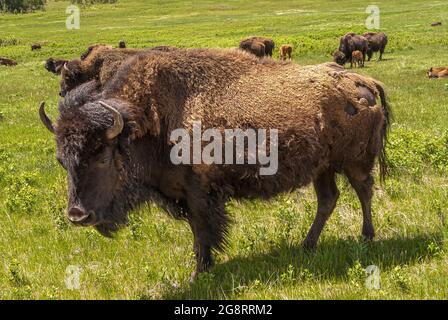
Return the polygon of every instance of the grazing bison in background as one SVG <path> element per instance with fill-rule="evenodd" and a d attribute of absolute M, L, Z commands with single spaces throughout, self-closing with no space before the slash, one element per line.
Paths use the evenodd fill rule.
<path fill-rule="evenodd" d="M 81 60 L 73 60 L 66 63 L 61 70 L 62 77 L 60 85 L 61 88 L 60 95 L 64 97 L 66 93 L 73 89 L 77 86 L 93 79 L 98 79 L 100 84 L 103 85 L 114 76 L 122 63 L 128 58 L 132 56 L 143 52 L 146 50 L 168 52 L 178 50 L 178 48 L 170 46 L 158 46 L 148 49 L 141 50 L 137 49 L 116 49 L 106 45 L 96 45 L 88 48 L 86 52 L 81 55 Z"/>
<path fill-rule="evenodd" d="M 290 60 L 292 59 L 292 55 L 293 47 L 290 45 L 282 45 L 280 48 L 280 60 L 286 60 L 288 58 Z"/>
<path fill-rule="evenodd" d="M 61 75 L 62 77 L 60 85 L 61 90 L 60 94 L 63 98 L 68 91 L 83 83 L 93 79 L 98 79 L 101 84 L 103 85 L 115 75 L 120 66 L 127 58 L 140 52 L 142 50 L 132 49 L 115 49 L 109 46 L 99 45 L 90 47 L 82 56 L 81 60 L 78 59 L 69 61 L 63 65 Z"/>
<path fill-rule="evenodd" d="M 126 48 L 126 44 L 124 40 L 120 40 L 119 43 L 119 48 L 123 48 L 122 49 Z"/>
<path fill-rule="evenodd" d="M 431 26 L 435 27 L 436 26 L 441 26 L 442 24 L 442 22 L 434 22 L 430 24 L 432 25 Z"/>
<path fill-rule="evenodd" d="M 344 59 L 342 65 L 352 60 L 352 52 L 357 50 L 362 52 L 363 56 L 363 60 L 365 61 L 368 48 L 368 40 L 364 36 L 358 35 L 354 33 L 348 33 L 342 37 L 341 36 L 339 48 L 338 50 L 344 54 Z"/>
<path fill-rule="evenodd" d="M 352 53 L 351 67 L 353 67 L 353 65 L 360 67 L 364 67 L 364 58 L 362 52 L 358 50 L 357 50 L 353 52 Z"/>
<path fill-rule="evenodd" d="M 264 44 L 265 46 L 265 55 L 272 57 L 274 48 L 275 48 L 275 44 L 273 40 L 268 38 L 260 37 L 250 37 L 250 38 L 243 40 L 240 43 L 240 48 L 244 50 L 242 47 L 243 46 L 247 46 L 246 42 L 247 43 L 260 42 Z"/>
<path fill-rule="evenodd" d="M 382 32 L 374 33 L 376 32 L 367 32 L 362 35 L 368 40 L 368 49 L 367 51 L 368 61 L 370 61 L 372 57 L 374 52 L 380 52 L 380 55 L 378 60 L 382 60 L 382 56 L 385 50 L 385 48 L 388 42 L 388 38 L 386 34 Z"/>
<path fill-rule="evenodd" d="M 251 53 L 260 58 L 266 56 L 266 47 L 264 43 L 263 42 L 255 41 L 244 41 L 240 43 L 240 49 L 241 49 L 247 52 Z"/>
<path fill-rule="evenodd" d="M 31 45 L 31 49 L 32 51 L 36 50 L 40 50 L 41 49 L 41 45 L 39 44 L 33 44 Z"/>
<path fill-rule="evenodd" d="M 60 75 L 64 65 L 65 64 L 69 61 L 68 60 L 58 59 L 50 58 L 46 60 L 45 67 L 48 71 L 57 75 Z"/>
<path fill-rule="evenodd" d="M 363 217 L 362 235 L 371 240 L 374 236 L 371 212 L 371 204 L 373 181 L 372 175 L 375 159 L 379 157 L 381 177 L 385 175 L 385 156 L 384 143 L 389 122 L 389 112 L 383 87 L 379 82 L 355 73 L 348 73 L 334 63 L 307 67 L 270 60 L 261 60 L 240 50 L 181 49 L 170 52 L 150 51 L 130 58 L 120 68 L 116 77 L 96 92 L 94 80 L 71 91 L 60 103 L 58 120 L 54 124 L 46 115 L 42 104 L 39 112 L 44 125 L 55 134 L 58 160 L 68 172 L 68 219 L 78 226 L 93 226 L 101 233 L 108 236 L 127 221 L 128 212 L 146 201 L 159 201 L 173 217 L 188 221 L 194 235 L 194 249 L 197 265 L 192 277 L 213 266 L 212 251 L 224 249 L 230 220 L 224 207 L 229 198 L 268 198 L 313 183 L 318 201 L 316 217 L 304 242 L 305 247 L 314 248 L 321 232 L 335 207 L 339 194 L 335 179 L 337 173 L 344 174 L 357 193 L 362 205 Z M 169 137 L 174 129 L 183 128 L 191 134 L 194 121 L 201 121 L 203 129 L 213 128 L 222 133 L 224 129 L 249 128 L 256 130 L 277 129 L 278 170 L 272 175 L 259 175 L 262 164 L 173 164 L 169 158 L 174 143 Z M 271 85 L 282 82 L 281 86 Z"/>
<path fill-rule="evenodd" d="M 16 66 L 17 64 L 17 62 L 11 59 L 3 57 L 0 57 L 0 65 L 11 66 Z"/>
<path fill-rule="evenodd" d="M 431 78 L 441 78 L 448 77 L 448 67 L 431 67 L 428 72 L 428 77 Z"/>

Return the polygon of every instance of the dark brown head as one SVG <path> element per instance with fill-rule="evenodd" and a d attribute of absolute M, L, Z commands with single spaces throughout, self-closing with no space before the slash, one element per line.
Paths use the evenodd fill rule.
<path fill-rule="evenodd" d="M 67 214 L 68 218 L 73 224 L 81 226 L 93 226 L 104 235 L 108 236 L 120 226 L 125 223 L 130 202 L 126 197 L 130 172 L 126 172 L 127 154 L 124 141 L 127 141 L 124 133 L 125 121 L 123 115 L 117 110 L 123 107 L 120 101 L 114 100 L 88 102 L 80 107 L 60 108 L 61 113 L 55 126 L 45 113 L 43 102 L 39 110 L 40 118 L 47 129 L 55 135 L 57 146 L 57 160 L 67 170 L 68 180 L 68 201 Z"/>
<path fill-rule="evenodd" d="M 85 82 L 85 77 L 82 70 L 81 61 L 79 60 L 72 60 L 64 63 L 61 69 L 60 93 L 60 97 L 64 97 L 68 92 L 84 82 Z"/>
<path fill-rule="evenodd" d="M 338 50 L 337 50 L 332 54 L 334 62 L 336 62 L 338 64 L 343 66 L 346 62 L 346 57 L 344 53 Z"/>
<path fill-rule="evenodd" d="M 46 62 L 45 67 L 48 71 L 57 75 L 60 75 L 62 71 L 64 64 L 68 62 L 67 60 L 63 60 L 59 59 L 49 58 Z"/>
<path fill-rule="evenodd" d="M 119 48 L 126 48 L 126 44 L 124 40 L 120 40 L 119 43 Z"/>

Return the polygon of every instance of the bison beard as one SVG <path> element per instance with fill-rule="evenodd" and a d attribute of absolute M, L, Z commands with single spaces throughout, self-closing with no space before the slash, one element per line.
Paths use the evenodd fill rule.
<path fill-rule="evenodd" d="M 371 203 L 373 180 L 371 174 L 375 159 L 379 155 L 381 176 L 385 175 L 385 158 L 384 143 L 389 122 L 389 112 L 382 85 L 373 79 L 346 72 L 335 64 L 306 67 L 267 60 L 259 60 L 255 56 L 236 50 L 197 50 L 153 51 L 130 58 L 104 88 L 92 82 L 79 87 L 69 93 L 59 107 L 60 115 L 54 126 L 41 107 L 40 114 L 45 126 L 56 135 L 57 157 L 68 173 L 69 189 L 68 214 L 70 220 L 79 225 L 91 225 L 103 234 L 109 236 L 127 221 L 127 212 L 147 201 L 154 201 L 176 218 L 186 220 L 193 231 L 197 265 L 192 277 L 213 265 L 212 251 L 224 249 L 230 220 L 225 210 L 225 203 L 230 198 L 270 198 L 280 193 L 290 191 L 313 182 L 318 201 L 317 215 L 303 244 L 310 249 L 315 247 L 321 232 L 336 204 L 339 194 L 335 181 L 336 172 L 345 174 L 356 191 L 361 202 L 363 214 L 363 235 L 371 240 L 374 236 L 371 214 Z M 259 177 L 259 165 L 172 165 L 169 156 L 172 145 L 168 138 L 172 130 L 179 128 L 190 130 L 194 120 L 200 120 L 205 128 L 230 129 L 240 128 L 279 129 L 278 143 L 279 165 L 277 175 Z M 381 105 L 375 102 L 379 96 Z"/>

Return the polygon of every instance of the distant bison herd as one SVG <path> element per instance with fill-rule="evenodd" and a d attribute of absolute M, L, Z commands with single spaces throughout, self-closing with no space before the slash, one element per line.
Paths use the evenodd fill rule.
<path fill-rule="evenodd" d="M 382 60 L 382 56 L 388 41 L 386 34 L 382 32 L 375 33 L 373 32 L 367 32 L 362 35 L 358 35 L 354 33 L 348 33 L 341 38 L 339 48 L 333 54 L 334 61 L 342 66 L 349 61 L 352 67 L 355 62 L 360 66 L 363 67 L 366 60 L 370 61 L 374 52 L 379 52 L 379 60 Z M 356 53 L 356 57 L 353 58 L 353 53 Z"/>
<path fill-rule="evenodd" d="M 379 52 L 378 60 L 382 60 L 385 49 L 388 43 L 388 36 L 383 32 L 366 32 L 360 35 L 350 32 L 340 38 L 339 48 L 332 53 L 333 61 L 342 66 L 349 62 L 351 67 L 365 67 L 365 60 L 371 61 L 374 53 Z M 268 38 L 252 36 L 241 41 L 239 45 L 239 49 L 250 53 L 260 58 L 268 57 L 272 57 L 276 46 L 274 41 Z M 69 61 L 62 59 L 49 58 L 46 62 L 45 68 L 49 71 L 56 74 L 61 74 L 64 63 Z M 279 60 L 285 60 L 292 60 L 293 46 L 288 44 L 284 44 L 279 47 Z M 431 69 L 444 69 L 444 67 L 431 67 L 427 73 L 430 78 L 440 78 L 448 76 L 443 72 L 432 72 Z M 0 57 L 0 65 L 11 66 L 17 65 L 17 61 L 4 57 Z M 31 50 L 40 50 L 43 46 L 39 43 L 35 43 L 31 45 Z M 118 43 L 118 49 L 126 49 L 126 44 L 124 40 L 120 40 Z M 91 46 L 80 58 L 83 60 L 95 46 Z M 433 22 L 430 26 L 441 26 L 442 22 Z M 162 45 L 160 48 L 166 47 Z M 107 47 L 112 48 L 112 46 Z"/>

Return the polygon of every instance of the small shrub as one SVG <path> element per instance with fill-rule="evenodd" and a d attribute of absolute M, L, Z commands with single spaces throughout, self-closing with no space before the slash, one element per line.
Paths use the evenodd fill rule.
<path fill-rule="evenodd" d="M 283 283 L 291 283 L 295 281 L 296 279 L 296 272 L 294 266 L 293 266 L 290 264 L 285 272 L 280 275 L 280 278 Z"/>
<path fill-rule="evenodd" d="M 35 182 L 37 179 L 37 173 L 33 172 L 26 172 L 16 176 L 9 178 L 9 186 L 5 188 L 6 197 L 5 204 L 7 209 L 11 212 L 24 213 L 28 213 L 32 212 L 34 208 L 37 201 L 38 195 L 38 191 L 35 186 Z"/>
<path fill-rule="evenodd" d="M 0 12 L 21 13 L 32 12 L 38 10 L 42 10 L 45 8 L 46 0 L 0 0 Z"/>
<path fill-rule="evenodd" d="M 16 38 L 12 37 L 11 38 L 7 38 L 3 39 L 0 38 L 0 47 L 4 47 L 17 45 L 21 42 Z"/>
<path fill-rule="evenodd" d="M 403 271 L 401 266 L 396 266 L 392 271 L 390 276 L 393 283 L 400 289 L 405 292 L 409 292 L 410 288 L 410 282 L 408 278 L 403 274 Z"/>
<path fill-rule="evenodd" d="M 354 265 L 350 268 L 348 269 L 347 274 L 350 284 L 355 285 L 353 286 L 360 287 L 364 282 L 366 277 L 366 273 L 359 260 L 357 260 Z"/>
<path fill-rule="evenodd" d="M 12 260 L 9 266 L 9 273 L 8 275 L 9 281 L 13 286 L 17 287 L 21 287 L 26 286 L 30 283 L 22 269 L 18 261 L 14 259 L 15 260 Z"/>

